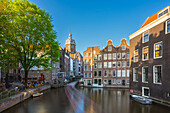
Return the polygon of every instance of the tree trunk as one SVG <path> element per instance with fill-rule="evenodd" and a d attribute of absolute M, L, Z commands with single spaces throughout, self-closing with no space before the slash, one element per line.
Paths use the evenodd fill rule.
<path fill-rule="evenodd" d="M 25 88 L 27 88 L 28 78 L 28 70 L 25 70 Z"/>
<path fill-rule="evenodd" d="M 5 79 L 5 84 L 6 88 L 9 88 L 10 87 L 9 82 L 9 78 L 8 73 L 9 75 L 8 71 L 7 71 Z"/>

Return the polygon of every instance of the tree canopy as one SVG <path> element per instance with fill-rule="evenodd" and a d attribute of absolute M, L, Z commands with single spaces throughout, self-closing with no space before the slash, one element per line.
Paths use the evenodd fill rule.
<path fill-rule="evenodd" d="M 51 63 L 57 62 L 59 57 L 60 57 L 60 53 L 58 43 L 56 37 L 56 33 L 53 29 L 52 21 L 52 17 L 46 12 L 27 0 L 0 0 L 0 39 L 1 51 L 3 51 L 6 49 L 12 49 L 13 55 L 16 59 L 16 63 L 18 60 L 22 67 L 25 71 L 25 81 L 27 84 L 27 80 L 28 72 L 31 68 L 35 66 L 39 67 L 41 66 L 45 68 L 51 68 Z"/>

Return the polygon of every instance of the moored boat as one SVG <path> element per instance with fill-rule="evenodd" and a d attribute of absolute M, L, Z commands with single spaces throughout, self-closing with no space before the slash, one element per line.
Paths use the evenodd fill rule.
<path fill-rule="evenodd" d="M 33 97 L 37 97 L 43 95 L 43 93 L 36 93 L 31 96 Z"/>
<path fill-rule="evenodd" d="M 131 95 L 132 98 L 136 101 L 142 104 L 146 104 L 144 105 L 148 104 L 152 104 L 152 99 L 147 98 L 142 96 L 135 95 Z"/>

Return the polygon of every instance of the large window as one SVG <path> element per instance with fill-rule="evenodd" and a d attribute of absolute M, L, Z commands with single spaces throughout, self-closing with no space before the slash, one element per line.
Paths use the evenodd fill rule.
<path fill-rule="evenodd" d="M 108 60 L 109 60 L 113 59 L 111 58 L 111 54 L 108 54 Z"/>
<path fill-rule="evenodd" d="M 119 62 L 121 61 L 117 62 L 117 67 L 121 67 L 121 62 Z"/>
<path fill-rule="evenodd" d="M 96 70 L 97 66 L 97 63 L 94 63 L 94 67 Z"/>
<path fill-rule="evenodd" d="M 102 60 L 102 55 L 98 55 L 98 60 Z"/>
<path fill-rule="evenodd" d="M 89 71 L 92 71 L 92 69 L 90 65 L 89 67 Z"/>
<path fill-rule="evenodd" d="M 162 56 L 162 42 L 157 42 L 159 43 L 154 44 L 154 58 L 161 58 Z"/>
<path fill-rule="evenodd" d="M 97 55 L 95 55 L 94 58 L 94 60 L 97 60 Z"/>
<path fill-rule="evenodd" d="M 126 62 L 124 61 L 122 61 L 122 67 L 126 67 Z"/>
<path fill-rule="evenodd" d="M 126 75 L 126 70 L 122 70 L 122 77 L 125 77 Z"/>
<path fill-rule="evenodd" d="M 148 82 L 148 67 L 142 67 L 142 82 Z"/>
<path fill-rule="evenodd" d="M 84 63 L 87 64 L 87 59 L 86 60 L 85 58 Z"/>
<path fill-rule="evenodd" d="M 89 78 L 92 78 L 92 74 L 90 72 L 89 74 Z"/>
<path fill-rule="evenodd" d="M 142 96 L 148 97 L 149 95 L 150 97 L 150 91 L 148 87 L 142 87 Z"/>
<path fill-rule="evenodd" d="M 94 71 L 94 76 L 97 76 L 97 71 Z"/>
<path fill-rule="evenodd" d="M 87 66 L 84 66 L 84 71 L 87 71 Z"/>
<path fill-rule="evenodd" d="M 129 77 L 129 70 L 127 70 L 127 77 Z"/>
<path fill-rule="evenodd" d="M 117 53 L 117 58 L 120 59 L 121 59 L 121 53 Z"/>
<path fill-rule="evenodd" d="M 117 70 L 117 77 L 121 77 L 121 70 Z"/>
<path fill-rule="evenodd" d="M 117 81 L 117 84 L 121 84 L 121 80 L 119 78 Z"/>
<path fill-rule="evenodd" d="M 112 66 L 112 62 L 108 62 L 108 68 L 111 68 Z"/>
<path fill-rule="evenodd" d="M 87 78 L 87 74 L 86 72 L 84 77 Z"/>
<path fill-rule="evenodd" d="M 143 43 L 147 42 L 148 40 L 149 42 L 149 32 L 145 32 L 147 33 L 143 33 Z"/>
<path fill-rule="evenodd" d="M 122 53 L 122 59 L 125 59 L 126 55 L 126 53 Z"/>
<path fill-rule="evenodd" d="M 112 73 L 110 69 L 108 72 L 108 76 L 111 77 L 112 75 Z"/>
<path fill-rule="evenodd" d="M 127 67 L 129 67 L 129 61 L 127 61 Z"/>
<path fill-rule="evenodd" d="M 167 24 L 166 27 L 166 33 L 170 33 L 170 20 L 168 20 L 166 24 Z"/>
<path fill-rule="evenodd" d="M 107 75 L 107 71 L 105 69 L 104 74 L 105 78 Z"/>
<path fill-rule="evenodd" d="M 129 59 L 129 53 L 127 53 L 127 59 Z"/>
<path fill-rule="evenodd" d="M 112 51 L 112 46 L 108 46 L 108 51 Z"/>
<path fill-rule="evenodd" d="M 142 60 L 148 60 L 149 56 L 149 47 L 147 46 L 148 47 L 144 47 L 142 51 Z"/>
<path fill-rule="evenodd" d="M 84 53 L 84 57 L 87 57 L 87 53 Z"/>
<path fill-rule="evenodd" d="M 104 60 L 107 60 L 107 54 L 104 54 Z"/>
<path fill-rule="evenodd" d="M 102 68 L 102 63 L 100 63 L 102 62 L 98 63 L 98 68 Z"/>
<path fill-rule="evenodd" d="M 134 62 L 138 62 L 138 50 L 135 50 L 134 53 Z"/>
<path fill-rule="evenodd" d="M 104 62 L 104 68 L 107 68 L 107 62 Z"/>
<path fill-rule="evenodd" d="M 133 68 L 133 81 L 138 82 L 138 68 Z"/>
<path fill-rule="evenodd" d="M 113 77 L 117 76 L 116 75 L 116 70 L 113 70 L 112 73 Z"/>
<path fill-rule="evenodd" d="M 122 45 L 122 50 L 126 50 L 126 45 Z"/>
<path fill-rule="evenodd" d="M 117 67 L 116 66 L 116 62 L 113 62 L 112 65 L 113 68 Z"/>
<path fill-rule="evenodd" d="M 89 64 L 93 63 L 92 62 L 91 58 L 90 60 L 89 58 Z"/>
<path fill-rule="evenodd" d="M 154 70 L 154 74 L 153 72 L 154 78 L 153 76 L 154 79 L 154 83 L 161 83 L 162 70 L 162 66 L 154 66 L 153 68 Z"/>
<path fill-rule="evenodd" d="M 113 59 L 116 59 L 116 53 L 113 53 Z"/>
<path fill-rule="evenodd" d="M 102 73 L 100 72 L 102 71 L 98 71 L 98 74 L 100 77 Z"/>
<path fill-rule="evenodd" d="M 92 55 L 93 54 L 89 53 L 89 57 L 92 57 Z"/>

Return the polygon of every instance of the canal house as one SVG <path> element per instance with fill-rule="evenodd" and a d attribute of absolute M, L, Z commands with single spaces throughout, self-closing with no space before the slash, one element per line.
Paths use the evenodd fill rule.
<path fill-rule="evenodd" d="M 143 96 L 152 98 L 157 100 L 166 101 L 170 101 L 170 74 L 169 76 L 170 70 L 170 18 L 170 6 L 168 6 L 151 16 L 147 18 L 143 25 L 134 33 L 129 36 L 130 40 L 130 63 L 131 67 L 130 74 L 130 92 L 133 94 L 141 95 Z"/>

